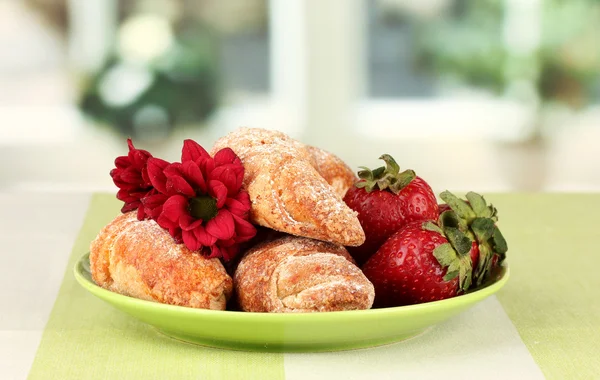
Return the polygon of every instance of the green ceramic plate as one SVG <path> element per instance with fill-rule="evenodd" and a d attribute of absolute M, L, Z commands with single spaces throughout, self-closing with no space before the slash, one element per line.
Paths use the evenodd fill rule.
<path fill-rule="evenodd" d="M 458 314 L 496 292 L 507 282 L 509 275 L 508 267 L 503 267 L 488 284 L 467 294 L 445 300 L 416 305 L 372 310 L 295 314 L 253 313 L 205 310 L 161 304 L 128 297 L 98 287 L 90 277 L 88 253 L 77 262 L 74 271 L 76 279 L 89 292 L 141 321 L 153 326 L 164 334 L 176 339 L 207 346 L 239 350 L 282 352 L 311 352 L 344 350 L 370 347 L 396 342 L 419 335 L 431 327 Z"/>

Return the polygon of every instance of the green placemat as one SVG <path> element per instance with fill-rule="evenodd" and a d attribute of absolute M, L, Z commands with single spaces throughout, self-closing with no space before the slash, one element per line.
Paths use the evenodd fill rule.
<path fill-rule="evenodd" d="M 63 280 L 29 375 L 29 379 L 191 379 L 284 379 L 283 354 L 271 354 L 228 351 L 203 347 L 179 342 L 163 336 L 150 327 L 122 313 L 89 294 L 77 284 L 71 271 L 78 258 L 89 250 L 89 244 L 101 228 L 118 214 L 121 203 L 112 195 L 93 195 L 81 230 L 75 242 Z"/>
<path fill-rule="evenodd" d="M 508 260 L 511 267 L 511 279 L 499 293 L 498 298 L 517 329 L 528 349 L 548 379 L 600 379 L 600 276 L 598 272 L 600 266 L 598 214 L 600 210 L 600 194 L 508 194 L 487 197 L 498 207 L 501 227 L 509 245 Z"/>

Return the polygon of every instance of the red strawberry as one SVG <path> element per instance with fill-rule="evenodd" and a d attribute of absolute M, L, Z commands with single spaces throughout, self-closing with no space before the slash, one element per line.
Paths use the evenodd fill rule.
<path fill-rule="evenodd" d="M 411 170 L 401 172 L 398 165 L 390 155 L 384 154 L 379 158 L 386 162 L 386 167 L 381 167 L 372 171 L 364 167 L 358 174 L 361 179 L 355 186 L 349 189 L 344 198 L 345 203 L 352 209 L 358 212 L 358 218 L 365 233 L 366 239 L 364 244 L 358 247 L 350 247 L 349 251 L 359 265 L 363 263 L 378 250 L 381 245 L 395 232 L 404 225 L 413 221 L 438 219 L 438 207 L 435 195 L 428 184 Z"/>
<path fill-rule="evenodd" d="M 506 243 L 495 223 L 497 219 L 495 207 L 486 205 L 482 197 L 474 193 L 467 193 L 468 203 L 457 198 L 449 192 L 445 192 L 440 195 L 451 207 L 442 213 L 437 224 L 431 221 L 421 221 L 409 223 L 392 235 L 366 263 L 362 268 L 364 273 L 374 286 L 376 295 L 375 307 L 398 306 L 439 300 L 452 297 L 469 289 L 472 283 L 479 285 L 487 278 L 495 256 L 500 263 L 506 251 Z"/>
<path fill-rule="evenodd" d="M 501 264 L 505 257 L 507 249 L 507 244 L 501 232 L 497 226 L 497 209 L 492 205 L 488 205 L 483 197 L 477 193 L 471 192 L 466 194 L 466 201 L 460 199 L 446 191 L 439 195 L 446 203 L 445 211 L 440 213 L 440 222 L 442 226 L 449 226 L 458 228 L 471 239 L 473 247 L 471 255 L 473 265 L 472 280 L 473 286 L 479 286 L 488 278 L 492 269 Z"/>
<path fill-rule="evenodd" d="M 437 225 L 430 221 L 426 222 L 419 221 L 408 224 L 399 230 L 382 245 L 375 255 L 371 257 L 363 267 L 363 271 L 366 276 L 374 285 L 376 297 L 374 306 L 379 307 L 399 306 L 434 301 L 456 296 L 458 292 L 467 290 L 471 280 L 471 260 L 469 254 L 471 244 L 470 240 L 463 235 L 457 237 L 457 241 L 462 250 L 462 254 L 457 253 L 442 230 Z"/>

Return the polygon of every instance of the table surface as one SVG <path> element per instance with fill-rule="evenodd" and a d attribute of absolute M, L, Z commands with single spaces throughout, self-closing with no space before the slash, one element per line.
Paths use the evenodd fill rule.
<path fill-rule="evenodd" d="M 599 236 L 596 213 L 600 210 L 600 194 L 493 194 L 486 197 L 500 210 L 500 224 L 509 244 L 508 261 L 511 268 L 511 280 L 499 293 L 460 315 L 411 340 L 377 348 L 334 353 L 304 354 L 270 354 L 227 351 L 179 343 L 158 335 L 151 329 L 96 299 L 74 284 L 71 266 L 100 226 L 99 213 L 105 218 L 118 214 L 118 202 L 110 210 L 96 208 L 93 200 L 111 195 L 64 193 L 0 194 L 0 244 L 3 248 L 0 261 L 0 379 L 43 379 L 166 378 L 219 378 L 334 379 L 402 378 L 419 379 L 475 379 L 591 379 L 600 377 L 600 278 L 597 273 L 599 262 L 596 245 Z M 72 317 L 83 299 L 103 313 L 92 322 L 80 323 Z M 129 344 L 110 346 L 110 335 L 126 333 Z M 103 339 L 82 342 L 77 336 L 87 334 L 92 327 Z"/>

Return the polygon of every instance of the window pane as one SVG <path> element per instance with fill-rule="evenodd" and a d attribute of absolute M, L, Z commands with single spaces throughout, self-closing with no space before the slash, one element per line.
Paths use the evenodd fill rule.
<path fill-rule="evenodd" d="M 163 139 L 178 125 L 202 125 L 220 106 L 233 101 L 244 101 L 257 95 L 263 96 L 269 91 L 269 47 L 266 0 L 191 1 L 143 0 L 119 2 L 115 40 L 106 60 L 97 71 L 91 72 L 82 93 L 80 107 L 86 114 L 115 127 L 124 134 L 146 139 Z"/>
<path fill-rule="evenodd" d="M 368 52 L 369 96 L 380 97 L 430 96 L 434 93 L 435 83 L 434 76 L 426 72 L 419 72 L 415 66 L 416 50 L 415 36 L 417 32 L 415 22 L 411 15 L 392 5 L 388 6 L 383 2 L 378 2 L 374 0 L 368 0 Z"/>
<path fill-rule="evenodd" d="M 251 30 L 228 35 L 221 40 L 220 58 L 222 74 L 226 93 L 235 94 L 242 93 L 263 94 L 269 92 L 269 73 L 270 51 L 268 31 L 266 27 L 255 30 Z"/>
<path fill-rule="evenodd" d="M 580 106 L 598 101 L 600 94 L 600 4 L 594 0 L 559 1 L 555 0 L 522 1 L 512 0 L 428 0 L 417 2 L 405 0 L 369 0 L 368 5 L 368 69 L 369 97 L 427 97 L 459 91 L 480 92 L 530 99 L 535 98 L 542 102 L 561 103 L 570 106 Z"/>

